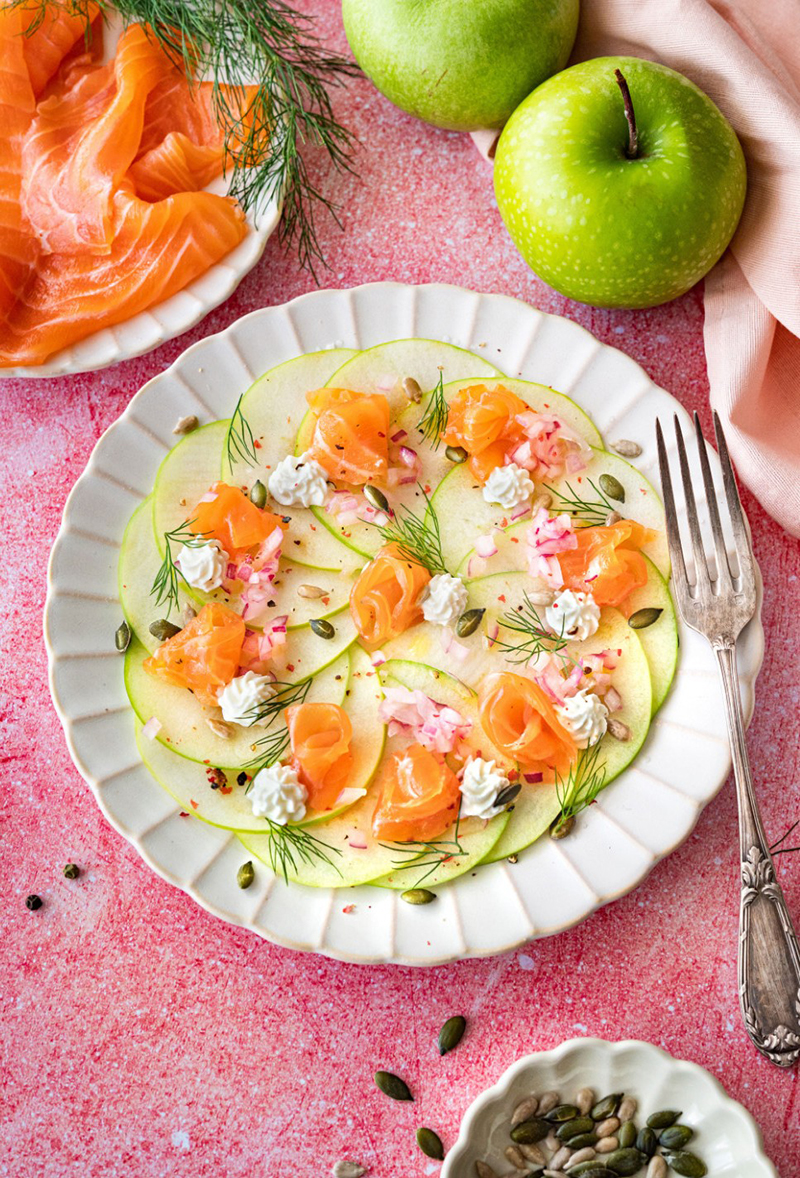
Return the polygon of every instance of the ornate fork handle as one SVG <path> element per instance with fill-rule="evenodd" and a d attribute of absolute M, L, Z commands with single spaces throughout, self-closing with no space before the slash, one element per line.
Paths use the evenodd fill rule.
<path fill-rule="evenodd" d="M 735 643 L 724 642 L 714 645 L 723 684 L 737 793 L 739 814 L 741 866 L 741 891 L 738 978 L 740 1002 L 747 1031 L 758 1050 L 779 1067 L 790 1067 L 800 1059 L 800 951 L 764 834 L 752 782 L 736 668 Z"/>

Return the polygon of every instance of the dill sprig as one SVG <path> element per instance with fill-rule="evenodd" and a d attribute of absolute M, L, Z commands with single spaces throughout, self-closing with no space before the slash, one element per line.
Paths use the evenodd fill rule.
<path fill-rule="evenodd" d="M 319 188 L 302 153 L 306 147 L 323 152 L 338 172 L 353 172 L 354 137 L 334 116 L 329 90 L 362 73 L 354 60 L 326 50 L 314 30 L 315 16 L 301 12 L 281 0 L 97 0 L 104 20 L 116 10 L 125 26 L 141 22 L 190 81 L 207 78 L 213 82 L 213 105 L 224 136 L 225 175 L 229 177 L 229 194 L 256 217 L 271 199 L 283 200 L 283 216 L 279 232 L 282 244 L 296 243 L 300 264 L 315 273 L 315 263 L 325 263 L 315 224 L 315 211 L 321 207 L 339 223 L 338 204 Z M 49 8 L 58 7 L 85 19 L 87 39 L 92 19 L 88 0 L 11 0 L 30 14 L 29 34 L 40 26 Z M 249 99 L 246 88 L 253 86 L 255 91 Z"/>
<path fill-rule="evenodd" d="M 324 862 L 341 875 L 330 855 L 341 856 L 342 852 L 312 835 L 303 827 L 279 824 L 270 819 L 265 819 L 269 829 L 268 857 L 270 867 L 276 875 L 282 875 L 285 881 L 289 883 L 289 870 L 297 871 L 298 861 L 303 863 Z"/>
<path fill-rule="evenodd" d="M 438 516 L 428 495 L 423 487 L 418 484 L 426 504 L 425 516 L 419 516 L 406 506 L 398 507 L 389 523 L 382 525 L 371 523 L 377 528 L 385 542 L 396 544 L 404 558 L 427 569 L 432 575 L 449 572 L 443 558 L 440 527 Z"/>
<path fill-rule="evenodd" d="M 185 521 L 172 531 L 164 533 L 165 553 L 162 563 L 155 577 L 149 594 L 155 597 L 156 607 L 167 602 L 167 618 L 173 608 L 178 608 L 178 597 L 181 581 L 187 583 L 185 577 L 175 562 L 172 545 L 177 544 L 188 547 L 201 547 L 208 542 L 204 534 L 199 534 L 190 530 L 195 519 Z"/>
<path fill-rule="evenodd" d="M 570 483 L 566 483 L 567 494 L 550 485 L 544 484 L 545 488 L 560 502 L 556 506 L 564 510 L 573 517 L 579 526 L 597 526 L 605 524 L 606 519 L 611 512 L 616 510 L 619 505 L 611 501 L 597 484 L 591 479 L 586 479 L 598 498 L 593 500 L 582 496 L 576 492 Z"/>
<path fill-rule="evenodd" d="M 430 442 L 434 451 L 438 451 L 441 441 L 441 437 L 447 427 L 449 414 L 449 406 L 444 394 L 443 370 L 440 370 L 439 380 L 433 390 L 429 394 L 424 414 L 417 423 L 417 428 L 422 434 L 422 440 Z"/>
<path fill-rule="evenodd" d="M 241 409 L 241 405 L 244 394 L 241 394 L 238 400 L 228 425 L 225 438 L 225 454 L 229 469 L 232 474 L 237 458 L 252 468 L 258 466 L 258 457 L 252 430 Z"/>
<path fill-rule="evenodd" d="M 555 633 L 548 628 L 526 592 L 522 604 L 517 610 L 506 611 L 499 620 L 504 629 L 526 636 L 518 642 L 508 642 L 499 637 L 493 640 L 499 651 L 505 654 L 507 661 L 517 664 L 527 664 L 543 654 L 556 654 L 568 645 L 568 638 L 563 632 Z"/>
<path fill-rule="evenodd" d="M 396 871 L 427 868 L 423 875 L 413 883 L 412 887 L 419 887 L 441 866 L 456 855 L 465 853 L 459 838 L 460 824 L 460 805 L 456 818 L 453 839 L 432 841 L 415 840 L 403 843 L 381 844 L 384 849 L 392 851 L 403 857 L 393 860 L 393 865 Z"/>
<path fill-rule="evenodd" d="M 250 725 L 261 724 L 268 730 L 288 706 L 305 701 L 313 680 L 308 678 L 297 683 L 289 683 L 278 681 L 273 685 L 276 689 L 270 697 L 262 703 L 255 705 L 245 713 L 243 719 Z M 285 726 L 270 732 L 255 742 L 253 747 L 259 750 L 258 755 L 248 762 L 248 767 L 254 766 L 253 777 L 262 769 L 273 765 L 283 757 L 290 744 L 289 729 Z"/>
<path fill-rule="evenodd" d="M 605 786 L 607 773 L 605 764 L 600 762 L 601 741 L 581 752 L 565 779 L 556 771 L 555 784 L 557 798 L 562 810 L 550 829 L 555 838 L 564 837 L 571 829 L 576 816 L 594 802 Z"/>

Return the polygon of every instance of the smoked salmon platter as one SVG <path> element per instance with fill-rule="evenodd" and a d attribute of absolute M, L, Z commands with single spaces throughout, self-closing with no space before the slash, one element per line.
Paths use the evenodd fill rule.
<path fill-rule="evenodd" d="M 108 813 L 153 864 L 212 909 L 281 942 L 358 960 L 436 961 L 497 950 L 568 925 L 629 887 L 684 836 L 727 772 L 722 718 L 705 687 L 714 665 L 675 618 L 661 502 L 652 482 L 654 417 L 680 410 L 629 360 L 574 326 L 507 299 L 444 288 L 385 286 L 321 293 L 252 315 L 194 348 L 143 390 L 101 443 L 70 501 L 53 557 L 47 619 L 53 688 L 76 760 Z M 742 674 L 747 704 L 762 653 L 757 625 L 745 642 Z M 130 442 L 131 460 L 116 467 L 110 457 Z M 97 560 L 102 593 L 89 589 L 89 570 Z M 94 638 L 75 637 L 88 616 Z M 453 311 L 448 322 L 430 292 Z"/>

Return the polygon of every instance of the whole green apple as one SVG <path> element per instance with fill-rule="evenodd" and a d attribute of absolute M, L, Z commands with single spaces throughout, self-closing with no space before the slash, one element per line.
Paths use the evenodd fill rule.
<path fill-rule="evenodd" d="M 577 64 L 545 82 L 518 107 L 500 136 L 495 158 L 495 189 L 500 212 L 512 238 L 532 269 L 553 288 L 573 299 L 596 306 L 645 307 L 667 302 L 691 288 L 719 259 L 736 229 L 746 194 L 746 165 L 735 131 L 710 98 L 684 76 L 664 66 L 634 57 L 605 57 Z"/>
<path fill-rule="evenodd" d="M 343 18 L 347 38 L 359 65 L 391 103 L 429 123 L 446 129 L 468 131 L 502 126 L 529 92 L 566 64 L 577 32 L 579 0 L 343 0 Z"/>

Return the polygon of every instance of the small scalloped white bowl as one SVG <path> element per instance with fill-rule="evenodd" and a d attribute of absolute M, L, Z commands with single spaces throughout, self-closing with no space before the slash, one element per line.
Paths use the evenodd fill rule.
<path fill-rule="evenodd" d="M 709 1178 L 778 1178 L 777 1171 L 765 1156 L 760 1131 L 750 1114 L 728 1095 L 717 1080 L 699 1065 L 676 1059 L 663 1050 L 645 1042 L 630 1040 L 615 1043 L 592 1038 L 567 1040 L 555 1049 L 525 1056 L 510 1067 L 496 1084 L 477 1097 L 464 1115 L 458 1139 L 444 1161 L 440 1178 L 476 1178 L 475 1161 L 485 1161 L 499 1174 L 506 1175 L 510 1167 L 502 1151 L 510 1143 L 509 1126 L 514 1107 L 526 1096 L 555 1089 L 566 1101 L 583 1086 L 590 1086 L 600 1095 L 623 1091 L 638 1100 L 637 1123 L 641 1124 L 652 1113 L 664 1108 L 682 1109 L 681 1121 L 695 1129 L 696 1135 L 690 1147 L 707 1165 Z"/>

